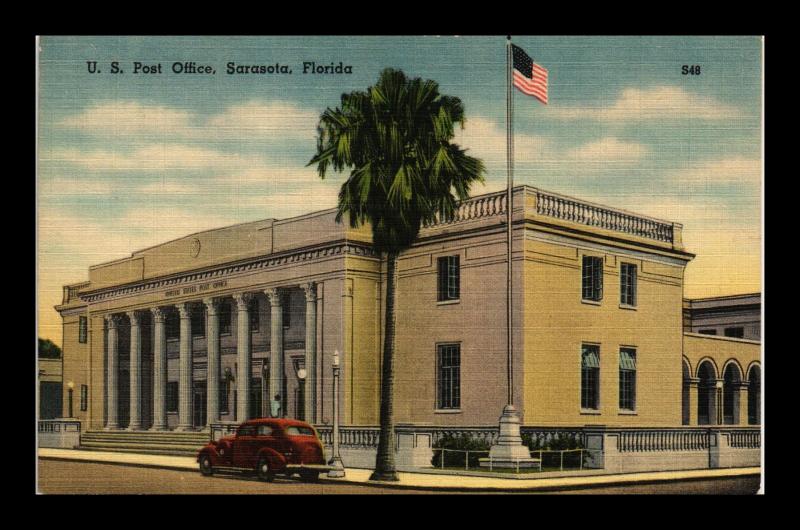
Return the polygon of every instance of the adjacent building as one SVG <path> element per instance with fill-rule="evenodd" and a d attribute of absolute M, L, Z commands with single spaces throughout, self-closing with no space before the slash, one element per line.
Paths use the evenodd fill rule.
<path fill-rule="evenodd" d="M 283 414 L 326 425 L 333 419 L 333 400 L 338 398 L 343 425 L 378 425 L 386 263 L 372 248 L 370 227 L 353 228 L 335 222 L 335 209 L 285 219 L 268 219 L 194 234 L 133 253 L 130 257 L 89 267 L 88 281 L 65 286 L 63 303 L 56 307 L 63 317 L 63 377 L 80 390 L 80 405 L 74 412 L 87 429 L 192 430 L 269 414 L 270 400 L 279 402 Z M 681 225 L 525 186 L 513 189 L 513 391 L 515 404 L 526 426 L 574 427 L 588 425 L 664 427 L 703 423 L 749 423 L 760 398 L 760 344 L 752 339 L 695 334 L 694 314 L 686 315 L 683 288 L 684 269 L 694 256 L 683 247 Z M 507 400 L 506 293 L 506 195 L 502 192 L 476 196 L 460 206 L 456 219 L 424 227 L 416 243 L 399 257 L 396 309 L 395 420 L 400 424 L 427 426 L 494 426 Z M 341 360 L 341 392 L 332 395 L 332 357 L 337 350 Z"/>

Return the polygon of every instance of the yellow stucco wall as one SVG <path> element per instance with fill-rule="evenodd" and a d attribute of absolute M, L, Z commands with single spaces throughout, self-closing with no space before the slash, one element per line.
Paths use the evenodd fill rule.
<path fill-rule="evenodd" d="M 64 394 L 63 405 L 63 416 L 68 417 L 68 384 L 71 380 L 74 384 L 73 401 L 73 416 L 86 423 L 89 418 L 88 406 L 86 411 L 80 411 L 80 391 L 81 385 L 89 385 L 90 390 L 89 395 L 90 400 L 92 396 L 91 390 L 89 366 L 89 338 L 87 332 L 87 343 L 79 343 L 79 315 L 75 314 L 63 316 L 63 390 Z"/>
<path fill-rule="evenodd" d="M 760 365 L 761 346 L 760 342 L 742 339 L 686 333 L 683 338 L 685 359 L 688 363 L 691 377 L 696 377 L 700 363 L 707 359 L 711 361 L 715 369 L 716 377 L 720 380 L 723 376 L 723 371 L 729 362 L 733 362 L 738 367 L 742 379 L 747 379 L 750 368 L 755 365 Z"/>
<path fill-rule="evenodd" d="M 600 249 L 575 243 L 567 245 L 527 239 L 525 250 L 525 298 L 524 423 L 530 425 L 578 425 L 591 424 L 661 426 L 680 424 L 681 384 L 680 370 L 682 339 L 681 311 L 683 266 L 658 263 L 608 248 Z M 600 403 L 598 411 L 589 413 L 581 410 L 581 348 L 583 343 L 600 344 Z M 634 414 L 619 409 L 619 351 L 621 347 L 635 347 L 637 354 L 636 409 Z M 582 255 L 604 257 L 604 298 L 598 304 L 581 301 Z M 636 309 L 620 308 L 620 262 L 634 263 L 639 277 Z"/>

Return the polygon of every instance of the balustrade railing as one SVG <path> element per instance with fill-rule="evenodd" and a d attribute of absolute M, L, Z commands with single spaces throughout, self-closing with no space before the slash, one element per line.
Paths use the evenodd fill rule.
<path fill-rule="evenodd" d="M 444 220 L 441 215 L 437 215 L 435 221 L 426 225 L 427 227 L 436 226 L 497 215 L 506 213 L 506 207 L 507 199 L 505 192 L 501 192 L 469 199 L 461 203 L 456 210 L 454 217 L 450 220 Z"/>
<path fill-rule="evenodd" d="M 55 419 L 51 420 L 38 420 L 38 432 L 43 433 L 78 432 L 80 432 L 81 426 L 80 421 L 74 420 L 66 420 Z"/>
<path fill-rule="evenodd" d="M 558 195 L 537 190 L 536 214 L 626 233 L 659 241 L 672 243 L 674 241 L 673 224 L 598 206 L 564 197 Z"/>
<path fill-rule="evenodd" d="M 761 435 L 760 431 L 754 430 L 733 430 L 728 433 L 730 447 L 737 448 L 761 448 Z"/>
<path fill-rule="evenodd" d="M 709 430 L 685 429 L 632 429 L 618 431 L 618 451 L 623 452 L 672 451 L 685 451 L 708 450 L 710 442 L 710 434 Z"/>

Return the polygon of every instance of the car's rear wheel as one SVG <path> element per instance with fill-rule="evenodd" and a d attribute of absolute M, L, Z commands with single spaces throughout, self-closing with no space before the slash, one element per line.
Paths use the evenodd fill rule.
<path fill-rule="evenodd" d="M 300 472 L 301 481 L 306 482 L 318 482 L 319 478 L 319 472 L 312 470 L 304 470 Z"/>
<path fill-rule="evenodd" d="M 275 475 L 273 471 L 267 458 L 262 457 L 258 463 L 257 470 L 257 474 L 260 480 L 271 482 L 274 480 Z"/>
<path fill-rule="evenodd" d="M 200 460 L 199 467 L 200 465 L 200 470 L 201 474 L 205 476 L 209 476 L 213 475 L 213 468 L 211 460 L 209 455 L 203 455 Z"/>

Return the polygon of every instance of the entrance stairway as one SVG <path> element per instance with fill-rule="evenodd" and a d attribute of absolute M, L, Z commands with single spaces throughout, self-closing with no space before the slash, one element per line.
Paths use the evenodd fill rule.
<path fill-rule="evenodd" d="M 195 456 L 200 448 L 210 441 L 210 435 L 208 431 L 189 432 L 159 431 L 115 431 L 91 430 L 80 434 L 80 449 L 87 450 L 183 456 Z"/>

